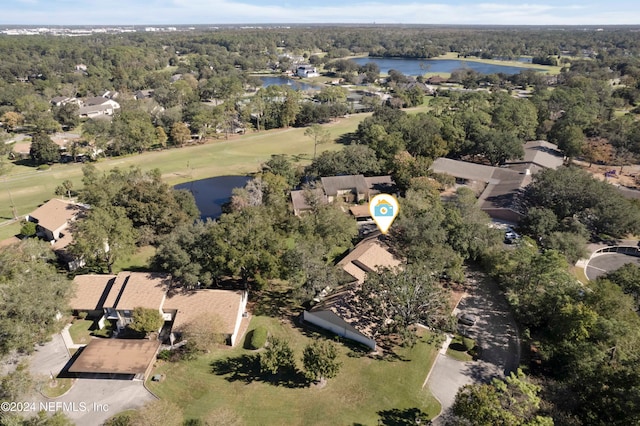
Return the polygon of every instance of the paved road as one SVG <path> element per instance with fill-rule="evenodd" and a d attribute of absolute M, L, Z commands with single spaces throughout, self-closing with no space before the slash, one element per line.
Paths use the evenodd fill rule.
<path fill-rule="evenodd" d="M 496 284 L 489 280 L 481 280 L 470 290 L 468 296 L 461 301 L 458 307 L 459 311 L 473 314 L 478 319 L 473 327 L 465 327 L 466 334 L 475 339 L 482 349 L 480 360 L 466 363 L 454 360 L 440 353 L 427 383 L 431 391 L 441 403 L 443 416 L 447 414 L 453 403 L 458 389 L 465 384 L 486 382 L 495 377 L 504 377 L 519 366 L 520 350 L 516 323 L 503 296 L 499 292 Z M 437 418 L 434 424 L 443 424 Z"/>
<path fill-rule="evenodd" d="M 585 271 L 586 274 L 589 280 L 594 280 L 600 276 L 605 274 L 608 272 L 616 270 L 628 263 L 634 263 L 640 266 L 640 259 L 639 257 L 618 253 L 608 253 L 606 254 L 600 254 L 590 259 Z"/>
<path fill-rule="evenodd" d="M 45 407 L 45 411 L 51 414 L 56 411 L 63 411 L 77 426 L 93 426 L 101 424 L 110 417 L 125 410 L 138 408 L 155 398 L 143 385 L 142 381 L 101 379 L 76 379 L 71 389 L 63 396 L 53 399 L 46 398 L 39 394 L 30 399 L 36 403 L 37 408 Z M 63 369 L 70 359 L 61 334 L 55 334 L 50 342 L 36 348 L 36 352 L 30 356 L 29 363 L 31 372 L 34 377 L 46 380 L 52 373 L 55 377 Z"/>

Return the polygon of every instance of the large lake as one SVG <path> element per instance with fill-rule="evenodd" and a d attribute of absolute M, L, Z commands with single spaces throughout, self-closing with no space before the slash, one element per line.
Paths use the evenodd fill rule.
<path fill-rule="evenodd" d="M 417 76 L 432 72 L 449 73 L 457 69 L 465 68 L 474 70 L 483 74 L 492 74 L 501 73 L 509 75 L 518 73 L 528 68 L 504 65 L 497 65 L 471 61 L 443 59 L 420 59 L 398 58 L 375 58 L 364 57 L 351 59 L 362 66 L 368 63 L 372 62 L 378 65 L 380 72 L 386 74 L 391 69 L 396 70 L 406 75 Z M 543 69 L 535 69 L 538 71 L 543 71 Z"/>
<path fill-rule="evenodd" d="M 232 194 L 232 190 L 237 187 L 242 188 L 251 178 L 247 176 L 222 176 L 193 181 L 181 184 L 175 186 L 175 189 L 187 189 L 193 194 L 202 219 L 205 220 L 209 218 L 214 219 L 218 218 L 222 213 L 222 205 L 229 201 Z"/>
<path fill-rule="evenodd" d="M 258 76 L 263 83 L 262 87 L 266 87 L 274 85 L 288 85 L 294 89 L 303 90 L 315 89 L 319 89 L 322 87 L 306 83 L 290 78 L 282 76 Z"/>

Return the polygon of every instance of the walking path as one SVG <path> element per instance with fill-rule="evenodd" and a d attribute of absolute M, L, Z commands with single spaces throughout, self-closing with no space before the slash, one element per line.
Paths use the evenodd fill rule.
<path fill-rule="evenodd" d="M 73 349 L 77 349 L 86 346 L 85 344 L 75 344 L 69 332 L 69 328 L 71 327 L 71 324 L 67 324 L 60 333 L 64 342 L 64 343 L 68 350 Z"/>

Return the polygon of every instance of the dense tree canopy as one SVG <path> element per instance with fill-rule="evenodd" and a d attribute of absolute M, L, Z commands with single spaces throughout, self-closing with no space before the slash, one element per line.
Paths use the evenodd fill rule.
<path fill-rule="evenodd" d="M 63 311 L 71 291 L 70 281 L 56 272 L 53 262 L 53 254 L 48 244 L 32 239 L 27 239 L 11 250 L 0 250 L 0 313 L 0 348 L 0 354 L 4 355 L 13 350 L 31 353 L 35 344 L 47 341 L 52 333 L 58 330 L 61 325 L 56 319 L 56 314 Z"/>
<path fill-rule="evenodd" d="M 640 225 L 640 217 L 638 211 L 633 202 L 622 196 L 615 187 L 605 182 L 599 181 L 586 172 L 577 168 L 570 167 L 554 170 L 546 170 L 535 175 L 533 181 L 525 190 L 525 201 L 530 208 L 538 207 L 547 209 L 553 212 L 558 222 L 562 221 L 568 218 L 576 218 L 594 234 L 605 234 L 618 237 L 637 232 Z"/>

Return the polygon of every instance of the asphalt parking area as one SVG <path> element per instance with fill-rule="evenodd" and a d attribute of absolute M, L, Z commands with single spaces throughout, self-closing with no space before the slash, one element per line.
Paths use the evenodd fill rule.
<path fill-rule="evenodd" d="M 594 280 L 600 276 L 618 269 L 624 265 L 630 263 L 634 263 L 640 266 L 640 257 L 618 253 L 609 253 L 605 254 L 602 254 L 595 257 L 590 260 L 585 270 L 586 275 L 589 280 Z"/>

